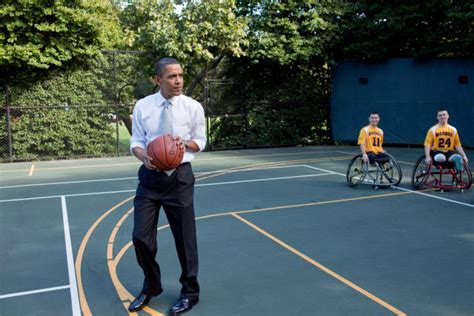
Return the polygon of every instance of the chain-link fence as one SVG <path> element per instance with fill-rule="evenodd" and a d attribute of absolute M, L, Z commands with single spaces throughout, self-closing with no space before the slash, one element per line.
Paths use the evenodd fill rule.
<path fill-rule="evenodd" d="M 150 53 L 122 51 L 105 52 L 87 67 L 53 73 L 49 77 L 25 83 L 21 80 L 9 82 L 0 92 L 4 102 L 0 112 L 1 131 L 0 136 L 0 161 L 5 162 L 63 158 L 117 156 L 130 155 L 129 144 L 131 126 L 131 115 L 135 100 L 158 91 L 151 78 L 153 63 L 157 57 Z M 219 80 L 207 79 L 195 98 L 203 104 L 207 119 L 208 150 L 260 147 L 306 145 L 329 142 L 330 138 L 328 123 L 329 102 L 325 100 L 299 102 L 295 101 L 283 102 L 264 100 L 246 95 L 247 87 L 242 83 L 229 80 Z"/>
<path fill-rule="evenodd" d="M 85 157 L 120 156 L 129 154 L 129 144 L 130 134 L 124 122 L 118 119 L 120 110 L 129 112 L 130 106 L 124 105 L 117 107 L 113 105 L 92 105 L 70 106 L 31 107 L 12 107 L 1 109 L 0 116 L 5 127 L 0 138 L 0 158 L 1 162 L 10 161 L 22 161 L 42 159 Z"/>
<path fill-rule="evenodd" d="M 157 89 L 150 78 L 154 55 L 148 52 L 132 51 L 104 51 L 102 55 L 91 61 L 86 65 L 81 65 L 76 68 L 59 71 L 50 71 L 47 76 L 37 77 L 33 80 L 27 80 L 20 74 L 16 77 L 4 82 L 0 94 L 4 104 L 0 110 L 0 120 L 2 129 L 0 133 L 0 161 L 22 161 L 38 159 L 115 156 L 128 155 L 131 124 L 130 118 L 135 100 L 153 92 Z M 141 65 L 150 63 L 150 68 Z"/>
<path fill-rule="evenodd" d="M 310 102 L 306 101 L 276 102 L 250 100 L 245 94 L 245 87 L 243 83 L 226 80 L 206 80 L 204 107 L 206 111 L 208 126 L 208 150 L 266 147 L 275 147 L 301 145 L 311 145 L 331 142 L 329 127 L 329 102 L 324 100 Z"/>

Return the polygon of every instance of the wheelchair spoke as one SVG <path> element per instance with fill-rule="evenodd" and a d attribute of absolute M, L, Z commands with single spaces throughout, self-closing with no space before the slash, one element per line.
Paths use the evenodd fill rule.
<path fill-rule="evenodd" d="M 422 187 L 426 182 L 428 180 L 430 169 L 431 166 L 426 163 L 425 158 L 426 157 L 422 156 L 416 161 L 412 174 L 412 183 L 413 187 L 417 189 Z"/>
<path fill-rule="evenodd" d="M 362 156 L 363 155 L 358 155 L 353 158 L 349 164 L 346 174 L 346 179 L 349 185 L 351 186 L 355 186 L 362 182 L 365 178 L 367 173 L 367 164 L 363 161 Z"/>

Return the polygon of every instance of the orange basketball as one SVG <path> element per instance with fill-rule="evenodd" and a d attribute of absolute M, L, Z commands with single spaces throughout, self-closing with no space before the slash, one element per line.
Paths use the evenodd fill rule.
<path fill-rule="evenodd" d="M 183 158 L 184 154 L 184 147 L 179 144 L 179 142 L 173 139 L 172 135 L 168 134 L 159 136 L 149 143 L 147 147 L 147 155 L 153 158 L 151 162 L 158 169 L 162 171 L 170 170 L 175 168 L 179 166 Z"/>

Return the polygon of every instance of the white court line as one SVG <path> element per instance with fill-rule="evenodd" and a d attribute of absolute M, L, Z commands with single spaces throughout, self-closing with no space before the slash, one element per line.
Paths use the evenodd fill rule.
<path fill-rule="evenodd" d="M 125 193 L 134 192 L 137 190 L 135 189 L 131 190 L 110 191 L 98 192 L 91 192 L 76 194 L 57 195 L 47 196 L 42 196 L 26 198 L 9 199 L 5 200 L 0 200 L 0 203 L 12 202 L 25 201 L 35 200 L 48 199 L 61 198 L 62 196 L 69 197 L 87 196 L 98 195 L 112 194 Z"/>
<path fill-rule="evenodd" d="M 77 289 L 76 274 L 74 266 L 74 261 L 72 247 L 69 225 L 67 209 L 66 200 L 66 196 L 61 196 L 61 204 L 63 220 L 65 240 L 67 259 L 68 271 L 70 286 L 70 293 L 71 297 L 72 307 L 73 316 L 80 316 L 81 314 Z"/>
<path fill-rule="evenodd" d="M 0 200 L 0 203 L 12 202 L 25 201 L 45 199 L 59 198 L 63 196 L 68 197 L 78 197 L 83 196 L 102 195 L 109 194 L 126 193 L 135 192 L 137 189 L 133 189 L 129 190 L 111 191 L 96 192 L 92 192 L 73 194 L 58 195 L 48 196 L 43 196 L 26 198 L 8 199 L 4 200 Z M 290 179 L 308 177 L 312 177 L 335 174 L 333 172 L 329 172 L 326 174 L 316 174 L 295 176 L 257 179 L 236 181 L 222 182 L 217 183 L 197 184 L 195 185 L 196 187 L 207 186 L 225 185 L 232 184 L 251 182 L 255 182 L 270 181 Z"/>
<path fill-rule="evenodd" d="M 441 200 L 457 204 L 474 208 L 474 205 L 454 200 L 432 195 L 426 193 L 408 189 L 399 187 L 398 186 L 394 186 L 393 188 L 404 191 L 414 193 L 420 195 L 426 196 L 432 198 Z M 307 167 L 311 169 L 313 169 L 324 172 L 331 172 L 334 174 L 346 177 L 346 175 L 341 173 L 335 172 L 328 170 L 307 165 L 304 166 Z"/>
<path fill-rule="evenodd" d="M 0 189 L 6 189 L 26 187 L 44 186 L 53 185 L 61 185 L 72 184 L 89 183 L 100 182 L 115 181 L 138 180 L 137 176 L 133 177 L 111 178 L 84 180 L 71 181 L 57 182 L 44 183 L 28 184 L 18 185 L 4 186 L 0 186 Z M 205 175 L 224 172 L 246 171 L 261 170 L 297 167 L 303 167 L 303 165 L 291 165 L 289 166 L 278 166 L 265 168 L 261 167 L 232 170 L 225 169 L 221 170 L 206 172 L 195 173 L 195 175 Z"/>
<path fill-rule="evenodd" d="M 125 177 L 123 178 L 111 178 L 105 179 L 83 180 L 72 181 L 56 182 L 44 183 L 30 184 L 18 185 L 4 186 L 0 187 L 0 189 L 18 188 L 25 187 L 43 186 L 52 185 L 76 184 L 81 183 L 105 182 L 106 181 L 118 181 L 138 179 L 137 177 Z"/>
<path fill-rule="evenodd" d="M 288 177 L 272 178 L 261 179 L 255 180 L 247 180 L 227 182 L 223 182 L 216 184 L 212 183 L 206 184 L 196 184 L 196 187 L 203 186 L 220 185 L 249 182 L 278 180 L 287 179 L 307 177 L 319 176 L 323 174 L 316 175 L 309 175 Z M 403 190 L 417 194 L 437 199 L 470 207 L 474 207 L 474 205 L 453 200 L 428 194 L 425 193 L 398 187 L 395 187 L 396 189 Z M 133 189 L 133 190 L 110 191 L 98 192 L 94 192 L 75 194 L 63 195 L 69 197 L 87 196 L 96 195 L 114 194 L 121 193 L 127 193 L 134 192 L 137 190 Z M 45 199 L 58 198 L 62 195 L 55 195 L 53 196 L 48 196 L 25 198 L 12 199 L 4 200 L 0 200 L 0 203 L 11 202 L 23 201 Z M 319 171 L 326 172 L 324 175 L 334 175 L 347 176 L 344 174 L 328 170 L 307 165 L 300 165 L 302 166 Z"/>
<path fill-rule="evenodd" d="M 244 180 L 232 181 L 224 182 L 220 182 L 204 184 L 199 184 L 195 186 L 211 186 L 222 185 L 231 184 L 248 183 L 253 182 L 270 181 L 300 178 L 313 177 L 324 176 L 334 174 L 332 173 L 327 173 L 323 174 L 318 174 L 302 175 L 296 176 L 280 177 L 268 178 L 260 179 Z"/>
<path fill-rule="evenodd" d="M 0 295 L 0 299 L 3 299 L 15 297 L 29 295 L 34 294 L 47 292 L 61 290 L 70 288 L 69 284 L 64 286 L 53 287 L 36 290 L 27 291 L 14 293 L 8 294 Z"/>

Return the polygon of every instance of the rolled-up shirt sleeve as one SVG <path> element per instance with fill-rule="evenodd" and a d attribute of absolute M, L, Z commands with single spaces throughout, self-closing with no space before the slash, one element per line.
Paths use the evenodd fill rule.
<path fill-rule="evenodd" d="M 198 102 L 198 106 L 196 106 L 196 111 L 195 109 L 193 123 L 190 133 L 191 135 L 191 140 L 193 140 L 198 146 L 200 151 L 204 150 L 205 147 L 207 142 L 206 133 L 206 121 L 204 111 L 202 106 Z"/>
<path fill-rule="evenodd" d="M 138 102 L 135 107 L 134 106 L 132 121 L 132 135 L 130 141 L 130 150 L 133 155 L 132 149 L 135 147 L 140 147 L 144 149 L 146 149 L 146 138 L 145 131 L 144 127 L 142 123 L 141 114 L 139 109 Z"/>

